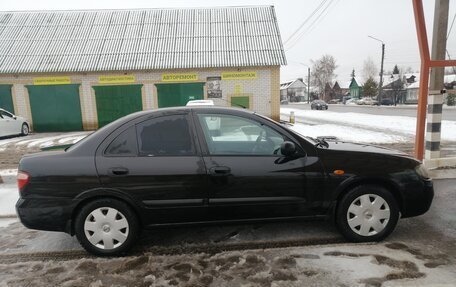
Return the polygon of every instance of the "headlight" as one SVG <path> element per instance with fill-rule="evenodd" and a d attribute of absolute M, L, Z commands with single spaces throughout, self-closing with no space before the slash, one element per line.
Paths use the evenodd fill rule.
<path fill-rule="evenodd" d="M 422 164 L 418 165 L 415 169 L 416 173 L 421 177 L 426 179 L 430 178 L 428 172 L 427 168 Z"/>

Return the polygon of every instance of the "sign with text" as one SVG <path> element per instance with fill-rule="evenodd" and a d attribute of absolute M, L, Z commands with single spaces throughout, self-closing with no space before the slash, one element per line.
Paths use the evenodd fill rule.
<path fill-rule="evenodd" d="M 71 84 L 71 80 L 70 77 L 60 76 L 58 77 L 39 77 L 33 78 L 33 81 L 34 85 L 56 85 Z"/>
<path fill-rule="evenodd" d="M 109 75 L 107 76 L 99 76 L 99 83 L 102 84 L 111 84 L 130 83 L 134 83 L 136 80 L 134 75 Z"/>
<path fill-rule="evenodd" d="M 162 74 L 162 81 L 165 82 L 180 82 L 197 81 L 198 79 L 198 75 L 195 73 L 177 73 L 175 74 Z"/>
<path fill-rule="evenodd" d="M 255 72 L 225 72 L 223 73 L 222 74 L 222 80 L 252 80 L 257 78 L 257 73 Z"/>

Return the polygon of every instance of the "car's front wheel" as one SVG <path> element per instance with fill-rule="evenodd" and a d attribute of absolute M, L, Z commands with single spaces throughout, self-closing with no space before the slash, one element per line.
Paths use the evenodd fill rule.
<path fill-rule="evenodd" d="M 399 218 L 399 209 L 395 198 L 388 190 L 382 187 L 374 185 L 361 185 L 349 191 L 342 199 L 339 203 L 336 215 L 336 222 L 339 229 L 346 239 L 355 242 L 380 241 L 387 237 L 394 229 Z"/>
<path fill-rule="evenodd" d="M 90 202 L 82 207 L 75 220 L 75 232 L 79 242 L 87 251 L 93 254 L 103 256 L 112 256 L 119 255 L 129 250 L 135 242 L 138 236 L 140 227 L 136 215 L 128 205 L 121 201 L 113 199 L 99 199 Z"/>
<path fill-rule="evenodd" d="M 21 135 L 25 136 L 29 134 L 29 128 L 28 124 L 24 123 L 23 122 L 21 129 Z"/>

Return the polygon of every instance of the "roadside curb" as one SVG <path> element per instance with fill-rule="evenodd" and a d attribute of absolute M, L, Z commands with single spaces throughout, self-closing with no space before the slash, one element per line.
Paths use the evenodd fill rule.
<path fill-rule="evenodd" d="M 456 179 L 456 169 L 430 169 L 432 170 L 428 170 L 429 176 L 433 179 Z"/>

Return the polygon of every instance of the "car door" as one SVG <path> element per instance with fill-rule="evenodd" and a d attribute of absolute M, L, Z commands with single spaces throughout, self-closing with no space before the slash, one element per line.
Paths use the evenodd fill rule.
<path fill-rule="evenodd" d="M 12 135 L 19 134 L 21 129 L 15 130 L 16 122 L 13 115 L 5 111 L 1 110 L 0 111 L 0 115 L 2 116 L 3 120 L 2 128 L 5 132 L 4 136 L 8 135 Z"/>
<path fill-rule="evenodd" d="M 291 141 L 291 139 L 267 124 L 265 120 L 260 121 L 260 117 L 253 115 L 246 117 L 239 115 L 206 112 L 202 110 L 195 110 L 195 116 L 201 139 L 204 144 L 203 155 L 209 178 L 209 203 L 211 220 L 225 220 L 248 219 L 268 217 L 286 217 L 304 215 L 308 214 L 308 199 L 306 187 L 306 167 L 309 163 L 303 150 L 295 143 L 298 149 L 297 155 L 288 158 L 281 155 L 280 146 L 285 141 Z"/>
<path fill-rule="evenodd" d="M 206 172 L 198 147 L 195 143 L 195 139 L 192 121 L 188 121 L 188 111 L 182 113 L 157 116 L 139 121 L 118 129 L 115 134 L 107 139 L 102 147 L 98 149 L 96 158 L 97 168 L 102 185 L 107 188 L 119 191 L 134 198 L 141 207 L 148 224 L 175 223 L 187 221 L 201 221 L 206 219 L 207 205 Z"/>
<path fill-rule="evenodd" d="M 1 113 L 0 114 L 0 137 L 3 137 L 8 135 L 7 124 L 6 120 L 3 117 Z"/>

